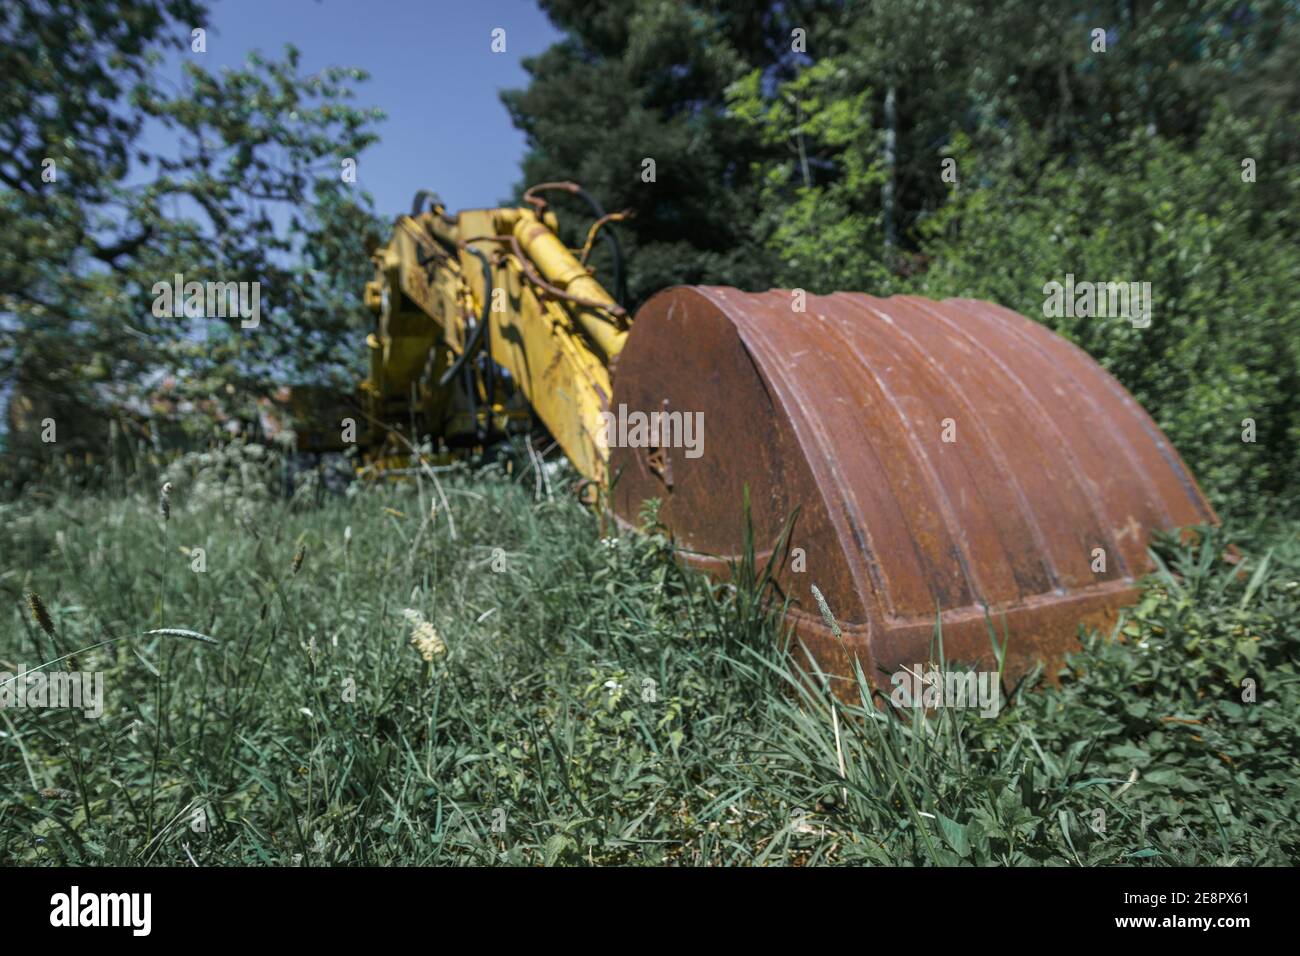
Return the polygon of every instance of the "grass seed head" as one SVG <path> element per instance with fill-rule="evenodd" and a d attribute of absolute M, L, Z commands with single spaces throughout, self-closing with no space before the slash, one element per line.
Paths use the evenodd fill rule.
<path fill-rule="evenodd" d="M 821 591 L 815 585 L 811 585 L 811 590 L 823 619 L 828 626 L 832 631 L 837 640 L 842 638 L 842 632 Z"/>
<path fill-rule="evenodd" d="M 208 635 L 187 629 L 165 627 L 144 631 L 143 636 L 162 636 L 177 637 L 213 645 L 219 645 L 219 641 Z"/>
<path fill-rule="evenodd" d="M 161 513 L 165 521 L 169 520 L 171 511 L 170 500 L 171 491 L 173 486 L 169 481 L 162 485 L 160 492 L 159 504 Z"/>
<path fill-rule="evenodd" d="M 34 619 L 44 633 L 50 637 L 54 637 L 54 627 L 51 616 L 39 595 L 34 591 L 30 591 L 27 596 L 27 602 Z"/>
<path fill-rule="evenodd" d="M 305 558 L 305 545 L 300 544 L 294 554 L 291 565 L 291 574 L 295 576 L 297 575 L 302 565 Z"/>
<path fill-rule="evenodd" d="M 406 609 L 403 614 L 412 626 L 411 644 L 416 648 L 425 662 L 431 663 L 435 660 L 445 656 L 447 652 L 447 646 L 432 623 L 427 620 L 418 610 Z"/>

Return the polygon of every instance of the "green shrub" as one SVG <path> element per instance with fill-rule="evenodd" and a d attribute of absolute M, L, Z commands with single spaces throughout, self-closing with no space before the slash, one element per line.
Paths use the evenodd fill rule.
<path fill-rule="evenodd" d="M 1106 163 L 1087 161 L 1073 167 L 1049 160 L 1040 174 L 1010 164 L 987 166 L 974 156 L 957 157 L 969 180 L 926 226 L 930 268 L 909 287 L 931 297 L 967 296 L 993 300 L 1038 320 L 1080 345 L 1117 377 L 1152 414 L 1180 451 L 1213 503 L 1230 517 L 1294 509 L 1299 502 L 1294 476 L 1300 464 L 1300 318 L 1292 294 L 1300 280 L 1300 249 L 1294 241 L 1290 211 L 1300 206 L 1300 168 L 1269 165 L 1281 145 L 1242 124 L 1219 117 L 1191 153 L 1142 132 L 1114 149 Z M 1150 281 L 1154 305 L 1149 328 L 1138 328 L 1121 318 L 1044 318 L 1044 285 L 1071 273 L 1080 281 Z M 1240 162 L 1246 155 L 1259 160 L 1258 183 L 1242 182 Z M 1243 443 L 1244 419 L 1255 421 L 1256 442 Z"/>

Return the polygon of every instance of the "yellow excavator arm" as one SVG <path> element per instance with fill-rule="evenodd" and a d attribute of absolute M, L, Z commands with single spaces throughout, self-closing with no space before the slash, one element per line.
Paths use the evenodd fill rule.
<path fill-rule="evenodd" d="M 585 262 L 599 229 L 622 215 L 599 215 L 583 249 L 575 255 L 558 236 L 558 221 L 541 194 L 552 189 L 581 193 L 574 183 L 549 183 L 529 190 L 523 207 L 462 211 L 453 217 L 430 193 L 418 194 L 412 214 L 398 217 L 390 240 L 372 253 L 377 275 L 365 288 L 365 303 L 376 315 L 375 330 L 368 336 L 369 374 L 361 386 L 363 407 L 375 426 L 462 439 L 469 445 L 508 413 L 507 396 L 517 391 L 582 475 L 602 485 L 606 479 L 608 453 L 601 413 L 610 406 L 612 364 L 624 346 L 628 327 L 626 312 L 593 276 Z M 385 433 L 373 431 L 377 458 L 383 459 Z"/>

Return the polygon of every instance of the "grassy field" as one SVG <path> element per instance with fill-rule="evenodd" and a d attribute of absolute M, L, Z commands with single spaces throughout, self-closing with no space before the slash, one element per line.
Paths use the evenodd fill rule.
<path fill-rule="evenodd" d="M 8 603 L 0 636 L 0 670 L 14 671 L 77 652 L 52 668 L 104 672 L 104 715 L 94 720 L 64 709 L 0 709 L 0 862 L 36 864 L 1054 864 L 1282 864 L 1300 859 L 1300 677 L 1297 672 L 1300 547 L 1294 526 L 1245 543 L 1245 574 L 1221 563 L 1217 536 L 1196 549 L 1165 548 L 1168 569 L 1151 580 L 1120 641 L 1093 634 L 1056 689 L 1018 690 L 993 720 L 966 709 L 922 714 L 846 705 L 792 680 L 778 610 L 764 609 L 762 568 L 739 567 L 735 587 L 715 587 L 674 563 L 672 543 L 659 533 L 616 536 L 576 502 L 561 474 L 548 487 L 523 469 L 444 475 L 441 493 L 427 482 L 352 487 L 347 495 L 275 496 L 277 466 L 267 452 L 235 446 L 98 495 L 51 489 L 0 507 L 0 587 Z M 178 634 L 144 635 L 159 627 L 209 634 L 215 645 Z M 47 609 L 49 633 L 28 605 L 32 591 Z M 157 486 L 173 482 L 164 521 Z"/>

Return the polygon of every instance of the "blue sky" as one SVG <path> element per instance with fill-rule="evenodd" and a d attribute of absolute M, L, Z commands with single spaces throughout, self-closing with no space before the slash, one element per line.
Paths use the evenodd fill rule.
<path fill-rule="evenodd" d="M 290 41 L 302 52 L 301 71 L 307 75 L 327 66 L 357 67 L 369 71 L 371 79 L 357 85 L 356 105 L 381 107 L 389 116 L 378 128 L 382 140 L 360 156 L 357 182 L 373 196 L 382 219 L 408 210 L 414 191 L 426 187 L 438 193 L 452 210 L 496 205 L 509 196 L 512 185 L 518 181 L 525 144 L 498 98 L 500 89 L 524 87 L 528 78 L 519 61 L 543 50 L 561 37 L 534 2 L 521 0 L 213 0 L 203 65 L 209 70 L 238 65 L 253 48 L 276 57 Z M 506 52 L 491 52 L 492 29 L 506 30 Z M 179 77 L 180 55 L 164 71 Z"/>

